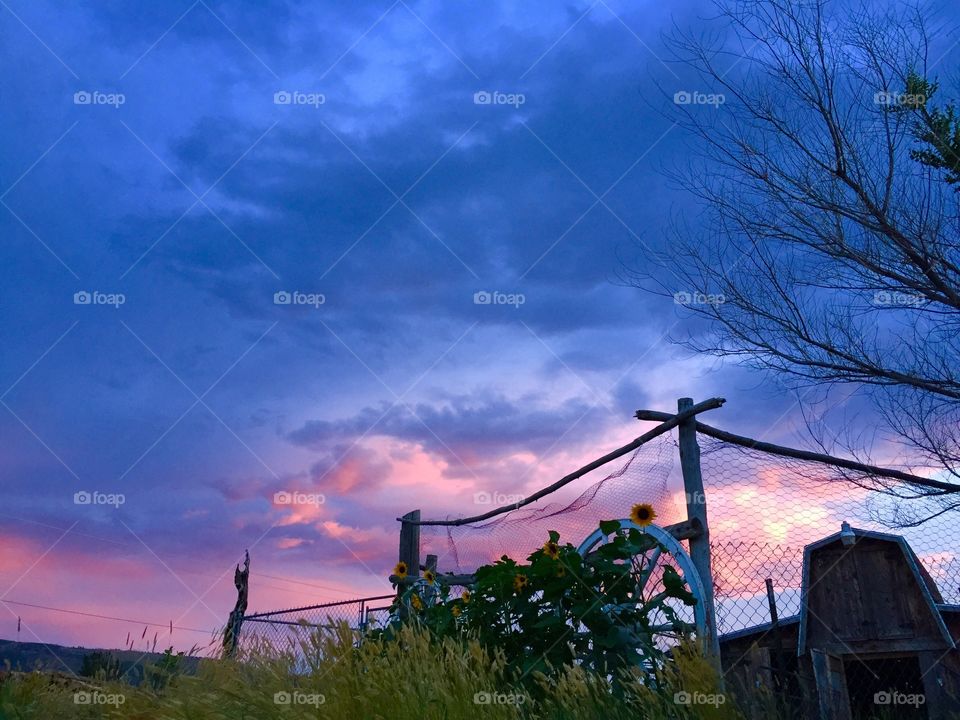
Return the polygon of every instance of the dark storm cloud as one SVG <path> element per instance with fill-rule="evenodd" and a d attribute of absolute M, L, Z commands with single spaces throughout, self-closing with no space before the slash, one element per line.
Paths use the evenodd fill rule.
<path fill-rule="evenodd" d="M 471 396 L 460 395 L 450 397 L 442 404 L 417 403 L 407 406 L 399 406 L 388 403 L 363 409 L 353 417 L 335 421 L 311 420 L 289 434 L 289 439 L 296 444 L 316 449 L 326 448 L 332 443 L 366 434 L 386 436 L 417 444 L 451 464 L 501 458 L 518 452 L 543 453 L 574 424 L 583 419 L 585 425 L 596 427 L 605 414 L 604 408 L 579 400 L 571 400 L 557 404 L 546 404 L 547 398 L 531 395 L 512 401 L 487 391 Z"/>
<path fill-rule="evenodd" d="M 656 79 L 672 84 L 672 77 L 633 33 L 653 48 L 668 9 L 609 2 L 610 8 L 549 3 L 437 3 L 379 4 L 164 2 L 146 6 L 72 7 L 9 1 L 42 44 L 9 13 L 0 10 L 2 133 L 9 140 L 0 161 L 4 350 L 0 363 L 0 393 L 12 385 L 0 426 L 12 449 L 2 462 L 5 499 L 15 516 L 133 543 L 123 553 L 150 549 L 228 570 L 244 547 L 257 542 L 258 563 L 289 557 L 314 570 L 319 555 L 344 563 L 389 557 L 397 507 L 369 509 L 390 495 L 391 464 L 413 446 L 439 460 L 451 488 L 481 478 L 526 479 L 534 457 L 586 451 L 623 425 L 656 389 L 645 384 L 660 362 L 662 333 L 676 318 L 670 309 L 613 283 L 620 249 L 655 245 L 675 194 L 660 181 L 655 164 L 679 148 L 667 121 L 647 110 Z M 313 489 L 331 496 L 317 516 L 292 521 L 272 503 L 276 491 Z M 129 501 L 115 514 L 86 514 L 71 503 L 72 493 L 86 488 L 123 491 Z M 71 299 L 80 290 L 124 293 L 121 308 L 76 306 Z M 75 91 L 123 92 L 119 108 L 73 104 Z M 319 107 L 275 105 L 274 94 L 281 90 L 324 93 Z M 523 93 L 520 107 L 474 104 L 474 92 Z M 275 292 L 323 293 L 318 307 L 274 304 Z M 524 296 L 515 306 L 475 303 L 480 291 Z M 49 546 L 49 527 L 19 524 L 17 530 Z M 368 434 L 396 441 L 387 452 L 356 441 Z"/>

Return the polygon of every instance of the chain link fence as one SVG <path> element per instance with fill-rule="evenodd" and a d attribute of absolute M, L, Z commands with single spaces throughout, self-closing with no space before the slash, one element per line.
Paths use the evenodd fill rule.
<path fill-rule="evenodd" d="M 771 619 L 764 580 L 771 578 L 779 616 L 785 619 L 800 612 L 803 548 L 808 544 L 839 531 L 843 520 L 858 528 L 903 535 L 938 586 L 944 602 L 960 604 L 960 529 L 949 514 L 937 515 L 943 508 L 938 498 L 898 499 L 890 492 L 911 495 L 911 489 L 895 481 L 882 480 L 815 461 L 795 460 L 700 436 L 701 466 L 709 517 L 717 623 L 722 634 L 764 624 Z M 484 522 L 459 526 L 421 526 L 422 552 L 437 554 L 441 572 L 467 573 L 504 555 L 520 560 L 542 545 L 551 529 L 560 532 L 561 541 L 577 545 L 604 520 L 627 518 L 634 503 L 647 502 L 655 507 L 659 526 L 686 520 L 686 501 L 675 439 L 667 434 L 638 448 L 617 471 L 602 468 L 580 479 L 581 494 L 568 501 L 539 502 Z M 524 489 L 504 483 L 496 492 L 515 495 Z"/>
<path fill-rule="evenodd" d="M 386 624 L 393 595 L 382 595 L 288 609 L 251 614 L 244 617 L 240 638 L 240 648 L 245 649 L 266 646 L 280 652 L 289 652 L 300 657 L 306 648 L 315 648 L 317 644 L 312 636 L 316 633 L 332 633 L 345 623 L 351 629 L 360 634 L 369 627 L 381 627 Z"/>

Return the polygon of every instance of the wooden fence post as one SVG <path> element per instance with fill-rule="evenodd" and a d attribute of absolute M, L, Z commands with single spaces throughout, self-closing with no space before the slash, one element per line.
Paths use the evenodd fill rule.
<path fill-rule="evenodd" d="M 407 564 L 408 576 L 414 578 L 419 577 L 420 571 L 420 524 L 421 512 L 418 508 L 402 516 L 399 547 L 399 560 Z"/>
<path fill-rule="evenodd" d="M 703 599 L 706 618 L 707 636 L 704 643 L 707 652 L 713 656 L 713 661 L 718 670 L 722 673 L 714 597 L 707 507 L 700 462 L 700 451 L 696 435 L 696 418 L 692 417 L 678 424 L 680 458 L 685 491 L 688 519 L 698 519 L 702 524 L 703 532 L 699 537 L 689 539 L 690 554 L 694 565 L 700 575 L 705 594 Z M 693 399 L 681 397 L 678 401 L 678 412 L 682 412 L 693 406 Z"/>
<path fill-rule="evenodd" d="M 233 611 L 229 614 L 229 619 L 224 631 L 223 644 L 224 655 L 231 658 L 235 653 L 238 643 L 244 616 L 246 612 L 248 603 L 250 558 L 249 552 L 245 550 L 245 558 L 243 570 L 237 565 L 235 572 L 235 585 L 238 593 L 238 597 Z"/>
<path fill-rule="evenodd" d="M 420 524 L 421 513 L 419 509 L 408 512 L 400 518 L 401 524 L 399 544 L 399 561 L 406 564 L 408 573 L 407 578 L 413 580 L 419 577 L 420 569 L 419 557 L 420 541 Z M 407 608 L 401 603 L 399 610 L 399 617 L 405 620 L 407 616 Z M 404 587 L 401 583 L 398 587 L 398 597 L 403 594 Z"/>

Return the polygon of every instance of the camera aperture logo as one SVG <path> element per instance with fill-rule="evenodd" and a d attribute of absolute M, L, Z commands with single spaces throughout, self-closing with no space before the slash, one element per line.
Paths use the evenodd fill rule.
<path fill-rule="evenodd" d="M 910 694 L 893 691 L 881 691 L 874 694 L 874 702 L 876 705 L 893 706 L 909 706 L 918 707 L 925 704 L 925 695 L 921 694 Z"/>
<path fill-rule="evenodd" d="M 122 694 L 105 693 L 96 689 L 95 691 L 81 691 L 75 692 L 73 698 L 76 705 L 110 705 L 118 707 L 125 702 L 125 696 Z"/>
<path fill-rule="evenodd" d="M 305 493 L 297 491 L 279 491 L 274 494 L 274 505 L 311 505 L 318 506 L 325 503 L 325 495 L 317 493 Z"/>
<path fill-rule="evenodd" d="M 924 94 L 916 94 L 888 91 L 884 90 L 874 94 L 874 103 L 879 106 L 890 107 L 897 107 L 918 108 L 922 107 L 926 104 L 927 98 Z"/>
<path fill-rule="evenodd" d="M 105 293 L 97 290 L 91 291 L 81 290 L 73 294 L 73 303 L 76 305 L 102 305 L 111 306 L 117 309 L 126 302 L 126 296 L 122 293 Z"/>
<path fill-rule="evenodd" d="M 484 491 L 474 493 L 474 503 L 480 505 L 496 505 L 500 506 L 520 503 L 525 499 L 525 495 L 515 494 L 508 494 L 497 492 L 492 493 Z"/>
<path fill-rule="evenodd" d="M 692 292 L 682 291 L 674 294 L 674 302 L 678 305 L 720 305 L 725 303 L 725 297 L 722 293 L 712 294 L 697 292 Z"/>
<path fill-rule="evenodd" d="M 474 105 L 506 105 L 511 106 L 517 109 L 526 102 L 525 94 L 519 93 L 505 93 L 498 90 L 492 91 L 481 90 L 474 93 L 473 98 Z"/>
<path fill-rule="evenodd" d="M 872 304 L 875 306 L 900 307 L 915 307 L 924 304 L 926 300 L 922 295 L 918 294 L 893 291 L 878 291 L 874 293 Z"/>
<path fill-rule="evenodd" d="M 474 694 L 474 703 L 478 705 L 509 705 L 518 706 L 523 705 L 526 701 L 526 696 L 522 694 L 490 692 L 479 692 Z"/>
<path fill-rule="evenodd" d="M 74 105 L 102 105 L 111 106 L 117 109 L 126 102 L 124 93 L 105 93 L 97 90 L 89 91 L 82 90 L 74 93 L 73 98 Z"/>
<path fill-rule="evenodd" d="M 682 691 L 674 694 L 674 703 L 678 705 L 684 705 L 688 706 L 695 705 L 709 705 L 715 707 L 725 704 L 726 698 L 724 694 L 716 693 L 690 692 Z"/>
<path fill-rule="evenodd" d="M 473 294 L 473 301 L 475 305 L 508 305 L 518 309 L 521 305 L 525 304 L 525 296 L 521 293 L 506 293 L 498 291 L 479 291 Z"/>
<path fill-rule="evenodd" d="M 321 105 L 325 104 L 326 100 L 324 93 L 293 91 L 280 90 L 274 93 L 273 100 L 275 105 L 311 106 L 315 109 L 319 109 Z"/>
<path fill-rule="evenodd" d="M 274 305 L 287 305 L 310 306 L 317 309 L 326 302 L 325 295 L 320 293 L 307 293 L 296 291 L 278 291 L 274 293 L 273 299 Z"/>
<path fill-rule="evenodd" d="M 125 503 L 125 495 L 121 493 L 105 493 L 98 491 L 88 491 L 85 490 L 74 493 L 74 504 L 79 505 L 102 505 L 111 506 L 117 508 Z"/>
<path fill-rule="evenodd" d="M 716 109 L 725 103 L 725 95 L 718 93 L 706 93 L 695 90 L 693 91 L 682 90 L 675 93 L 673 98 L 673 102 L 678 105 L 711 105 Z"/>
<path fill-rule="evenodd" d="M 273 698 L 276 705 L 301 705 L 318 706 L 325 703 L 325 695 L 317 693 L 305 693 L 297 691 L 291 692 L 281 691 L 274 694 Z"/>

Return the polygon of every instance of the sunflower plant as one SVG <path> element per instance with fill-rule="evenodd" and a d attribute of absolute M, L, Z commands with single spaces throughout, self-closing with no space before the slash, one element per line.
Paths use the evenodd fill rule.
<path fill-rule="evenodd" d="M 476 570 L 474 584 L 463 594 L 456 593 L 432 575 L 399 592 L 395 607 L 404 607 L 403 621 L 426 625 L 436 636 L 467 636 L 478 639 L 485 647 L 503 652 L 508 664 L 524 678 L 537 671 L 549 675 L 576 661 L 601 673 L 613 675 L 618 668 L 638 666 L 652 672 L 663 663 L 664 652 L 654 638 L 666 621 L 674 635 L 688 634 L 692 630 L 676 613 L 677 602 L 693 607 L 696 601 L 673 566 L 664 565 L 660 591 L 647 598 L 640 594 L 632 560 L 637 556 L 664 549 L 654 537 L 637 528 L 621 530 L 619 521 L 604 521 L 599 527 L 609 540 L 584 558 L 571 543 L 561 544 L 559 533 L 550 530 L 547 540 L 521 563 L 505 556 Z M 656 516 L 649 504 L 634 506 L 631 517 L 637 525 L 648 526 Z"/>

